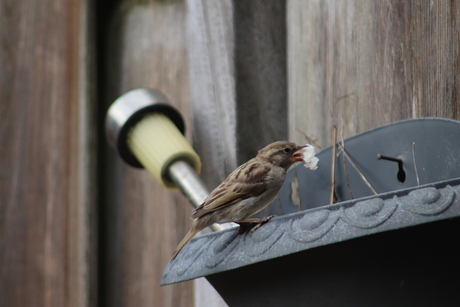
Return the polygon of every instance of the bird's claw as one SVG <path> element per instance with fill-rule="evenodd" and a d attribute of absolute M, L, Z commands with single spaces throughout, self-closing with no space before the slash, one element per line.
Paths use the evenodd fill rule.
<path fill-rule="evenodd" d="M 245 226 L 249 224 L 257 224 L 250 230 L 250 234 L 252 234 L 253 233 L 265 223 L 272 219 L 272 218 L 277 217 L 273 215 L 261 218 L 251 218 L 243 220 L 238 221 L 234 221 L 241 226 L 238 228 L 237 234 L 241 234 L 245 232 Z"/>
<path fill-rule="evenodd" d="M 250 234 L 252 234 L 264 224 L 271 220 L 272 218 L 276 217 L 276 215 L 273 215 L 269 216 L 259 219 L 259 222 L 250 230 Z"/>

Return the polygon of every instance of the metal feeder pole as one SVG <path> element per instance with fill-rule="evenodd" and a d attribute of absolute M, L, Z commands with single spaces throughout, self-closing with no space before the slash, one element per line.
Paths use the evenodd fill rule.
<path fill-rule="evenodd" d="M 184 137 L 185 127 L 181 114 L 173 107 L 162 93 L 156 90 L 146 89 L 136 89 L 126 93 L 118 98 L 109 109 L 106 118 L 106 132 L 109 143 L 116 149 L 122 159 L 128 164 L 134 167 L 147 169 L 166 187 L 170 189 L 179 188 L 195 208 L 202 204 L 209 194 L 208 190 L 198 174 L 201 168 L 201 162 L 198 156 Z M 210 227 L 214 231 L 234 227 L 231 223 L 220 225 L 215 224 Z"/>

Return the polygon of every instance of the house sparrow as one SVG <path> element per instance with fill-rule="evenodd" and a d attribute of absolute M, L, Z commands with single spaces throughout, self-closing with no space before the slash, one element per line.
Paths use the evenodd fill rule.
<path fill-rule="evenodd" d="M 251 231 L 252 232 L 275 216 L 270 216 L 262 218 L 248 218 L 262 210 L 271 203 L 278 193 L 284 181 L 287 169 L 295 163 L 300 161 L 304 161 L 303 154 L 301 150 L 307 146 L 303 145 L 299 146 L 291 142 L 283 141 L 279 141 L 271 144 L 260 150 L 257 156 L 239 167 L 235 170 L 215 189 L 210 194 L 203 203 L 194 211 L 192 218 L 196 219 L 190 230 L 179 244 L 174 253 L 172 258 L 173 260 L 186 244 L 202 229 L 215 223 L 235 222 L 240 225 L 239 234 L 243 229 L 243 225 L 251 223 L 258 223 Z"/>

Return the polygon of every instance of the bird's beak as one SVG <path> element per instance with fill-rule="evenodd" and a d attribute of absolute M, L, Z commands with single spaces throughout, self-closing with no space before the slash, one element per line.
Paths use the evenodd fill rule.
<path fill-rule="evenodd" d="M 294 152 L 292 156 L 293 157 L 295 161 L 302 162 L 304 162 L 303 153 L 299 151 L 307 146 L 305 145 L 301 145 L 296 147 Z"/>

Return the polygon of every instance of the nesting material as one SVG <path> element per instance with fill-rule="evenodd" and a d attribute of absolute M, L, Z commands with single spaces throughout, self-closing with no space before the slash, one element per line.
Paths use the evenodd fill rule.
<path fill-rule="evenodd" d="M 316 170 L 317 168 L 317 164 L 319 160 L 315 155 L 315 147 L 309 144 L 306 144 L 304 148 L 297 152 L 301 153 L 305 162 L 304 166 L 311 169 L 312 170 Z"/>

